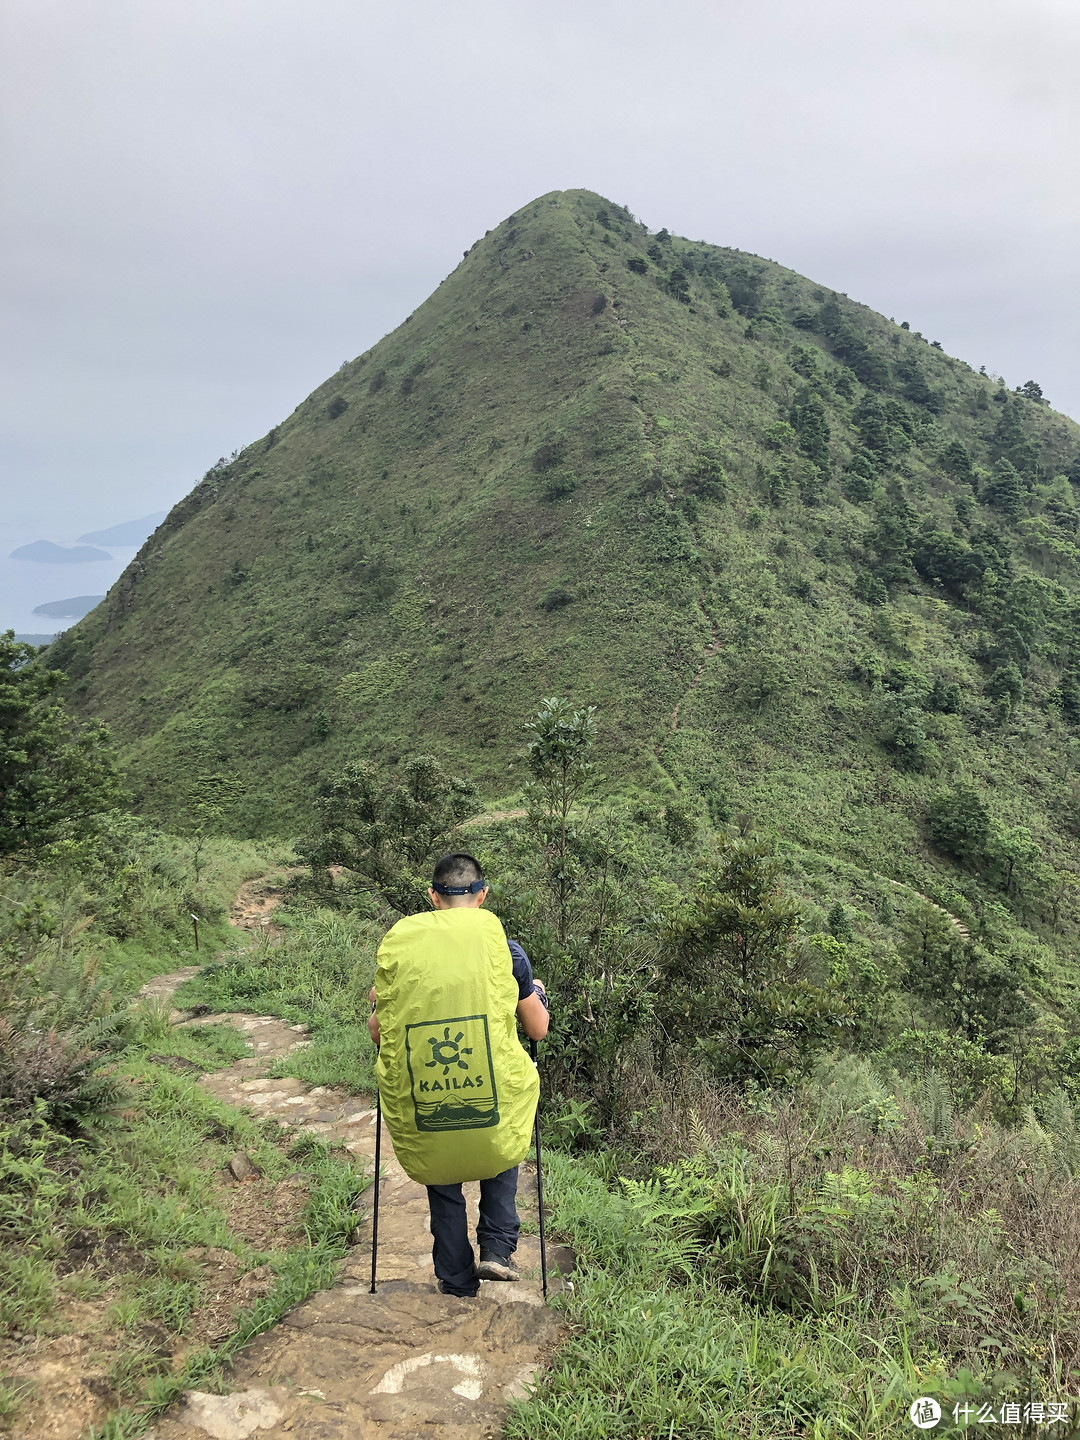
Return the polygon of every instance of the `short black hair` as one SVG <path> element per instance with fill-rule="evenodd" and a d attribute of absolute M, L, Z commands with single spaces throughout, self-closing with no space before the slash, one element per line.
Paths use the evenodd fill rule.
<path fill-rule="evenodd" d="M 438 860 L 434 868 L 432 883 L 433 889 L 441 885 L 455 887 L 469 886 L 483 879 L 482 868 L 476 858 L 469 853 L 459 852 L 445 855 Z"/>

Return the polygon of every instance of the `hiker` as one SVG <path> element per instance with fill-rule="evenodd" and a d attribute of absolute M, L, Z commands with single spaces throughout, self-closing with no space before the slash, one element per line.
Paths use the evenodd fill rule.
<path fill-rule="evenodd" d="M 548 1002 L 543 984 L 534 979 L 526 952 L 507 937 L 497 917 L 482 908 L 490 890 L 475 856 L 454 852 L 437 861 L 429 894 L 433 910 L 399 919 L 380 945 L 368 1030 L 379 1049 L 376 1071 L 382 1107 L 398 1160 L 411 1179 L 427 1185 L 435 1272 L 440 1293 L 473 1298 L 482 1279 L 512 1281 L 520 1278 L 513 1260 L 520 1227 L 515 1202 L 519 1164 L 529 1149 L 539 1089 L 538 1072 L 517 1037 L 517 1019 L 531 1040 L 541 1040 L 548 1031 Z M 463 1181 L 480 1181 L 479 1265 L 470 1244 Z"/>

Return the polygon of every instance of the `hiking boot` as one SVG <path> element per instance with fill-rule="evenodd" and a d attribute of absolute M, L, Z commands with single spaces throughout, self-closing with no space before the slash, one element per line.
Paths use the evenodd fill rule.
<path fill-rule="evenodd" d="M 476 1298 L 478 1291 L 466 1292 L 451 1290 L 443 1280 L 438 1280 L 437 1285 L 438 1293 L 446 1295 L 453 1295 L 459 1298 Z"/>
<path fill-rule="evenodd" d="M 481 1279 L 496 1281 L 519 1281 L 520 1273 L 510 1257 L 504 1258 L 490 1252 L 481 1250 L 478 1268 L 478 1274 Z"/>

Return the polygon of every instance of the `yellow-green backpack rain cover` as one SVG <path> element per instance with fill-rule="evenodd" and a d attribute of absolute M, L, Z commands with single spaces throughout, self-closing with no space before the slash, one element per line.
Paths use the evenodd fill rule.
<path fill-rule="evenodd" d="M 499 918 L 481 908 L 455 907 L 404 917 L 392 927 L 380 945 L 375 986 L 381 1037 L 376 1071 L 383 1111 L 398 1160 L 412 1180 L 426 1184 L 446 1184 L 490 1178 L 519 1163 L 528 1151 L 539 1090 L 538 1074 L 517 1036 L 515 1015 L 519 992 L 506 937 Z"/>

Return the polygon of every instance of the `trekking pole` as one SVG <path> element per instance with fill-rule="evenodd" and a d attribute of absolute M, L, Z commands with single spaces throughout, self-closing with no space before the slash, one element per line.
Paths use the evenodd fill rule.
<path fill-rule="evenodd" d="M 539 1104 L 538 1098 L 534 1124 L 537 1180 L 540 1243 L 543 1296 L 546 1302 L 548 1294 L 545 1223 L 544 1215 Z M 536 1041 L 530 1039 L 531 1058 L 538 1070 L 538 1050 Z"/>
<path fill-rule="evenodd" d="M 376 1134 L 374 1164 L 375 1168 L 374 1184 L 375 1190 L 374 1196 L 372 1228 L 371 1278 L 370 1293 L 376 1294 L 376 1283 L 380 1174 L 381 1136 L 381 1093 L 376 1079 L 377 1094 L 376 1117 Z"/>
<path fill-rule="evenodd" d="M 381 1125 L 381 1096 L 377 1093 L 376 1124 L 374 1193 L 370 1293 L 376 1294 L 376 1280 L 380 1177 Z"/>

